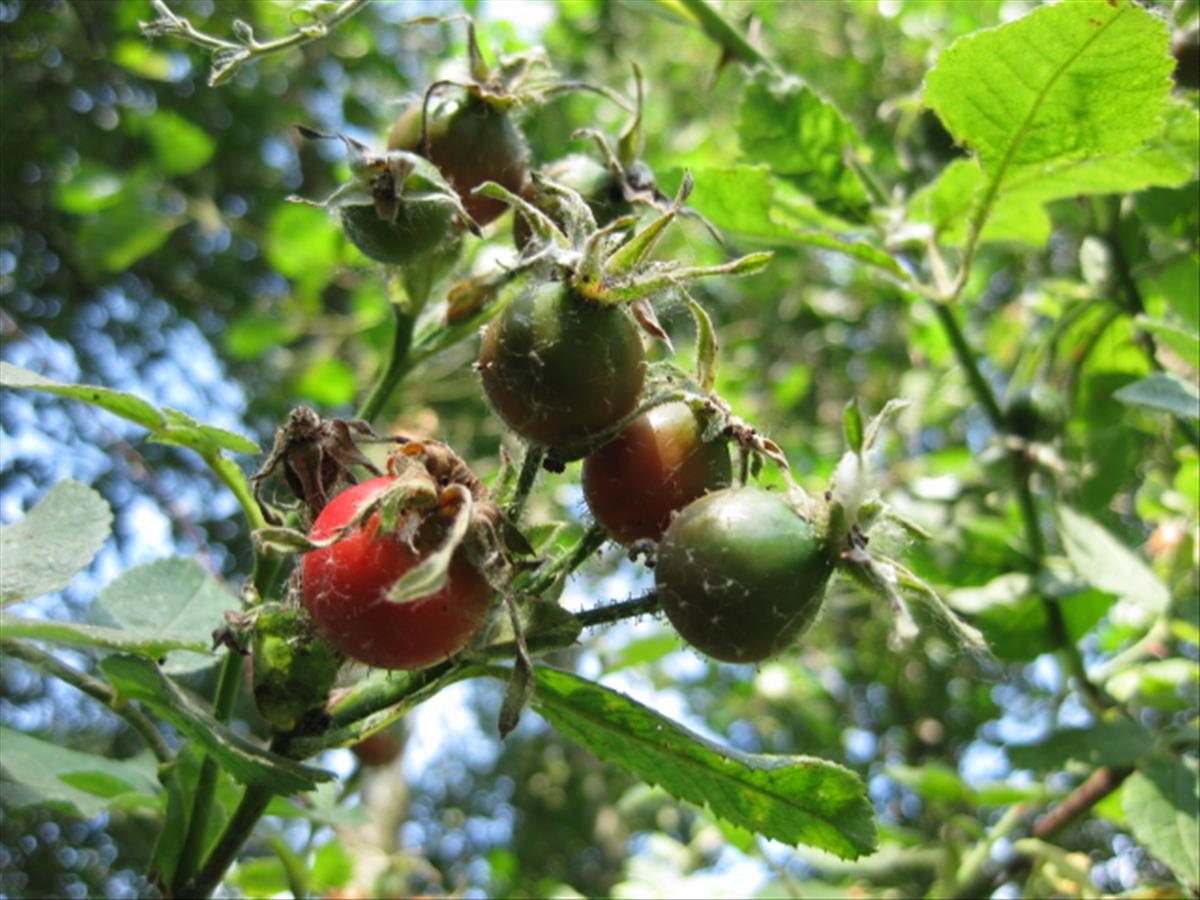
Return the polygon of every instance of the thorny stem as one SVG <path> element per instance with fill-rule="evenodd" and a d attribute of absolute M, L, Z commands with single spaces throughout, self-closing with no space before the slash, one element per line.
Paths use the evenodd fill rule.
<path fill-rule="evenodd" d="M 554 563 L 538 574 L 522 592 L 538 596 L 571 574 L 605 543 L 608 534 L 598 525 L 593 525 L 580 539 L 569 555 Z"/>
<path fill-rule="evenodd" d="M 705 34 L 722 47 L 727 54 L 750 65 L 761 64 L 773 70 L 777 70 L 775 64 L 747 40 L 704 0 L 678 0 L 678 5 L 683 7 L 697 22 Z"/>
<path fill-rule="evenodd" d="M 506 510 L 507 517 L 514 523 L 519 524 L 525 504 L 536 480 L 546 453 L 543 448 L 527 444 L 514 494 Z"/>
<path fill-rule="evenodd" d="M 120 717 L 143 738 L 159 763 L 169 763 L 173 757 L 173 752 L 150 718 L 130 703 L 122 701 L 111 686 L 102 681 L 66 665 L 49 653 L 24 641 L 5 639 L 2 643 L 4 653 L 23 660 L 74 687 L 107 707 Z"/>
<path fill-rule="evenodd" d="M 403 311 L 397 305 L 394 309 L 395 319 L 395 328 L 392 344 L 376 380 L 356 414 L 356 418 L 371 422 L 381 413 L 391 395 L 407 371 L 407 359 L 412 340 L 415 317 Z"/>
<path fill-rule="evenodd" d="M 584 628 L 593 627 L 653 613 L 658 611 L 660 605 L 658 596 L 652 592 L 641 597 L 625 601 L 598 606 L 576 614 L 576 618 Z"/>

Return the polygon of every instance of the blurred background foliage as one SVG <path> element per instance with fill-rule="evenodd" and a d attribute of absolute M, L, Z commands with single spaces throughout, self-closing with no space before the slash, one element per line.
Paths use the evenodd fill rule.
<path fill-rule="evenodd" d="M 933 541 L 908 549 L 914 569 L 946 593 L 979 587 L 976 611 L 1003 665 L 984 672 L 933 637 L 895 649 L 884 609 L 844 584 L 835 586 L 822 618 L 794 651 L 756 669 L 703 661 L 654 620 L 612 627 L 554 661 L 629 693 L 706 734 L 744 750 L 818 755 L 845 762 L 868 780 L 886 851 L 860 864 L 841 864 L 738 833 L 601 763 L 530 717 L 502 744 L 494 734 L 499 695 L 492 686 L 458 685 L 408 719 L 403 755 L 384 767 L 363 767 L 345 750 L 320 761 L 341 771 L 345 815 L 331 824 L 271 818 L 228 885 L 254 896 L 286 890 L 286 850 L 308 863 L 311 891 L 330 895 L 847 896 L 916 896 L 930 888 L 1011 802 L 1061 797 L 1078 779 L 1062 758 L 1015 761 L 1005 748 L 1093 721 L 1055 661 L 1037 607 L 997 600 L 993 580 L 1021 567 L 1020 525 L 989 446 L 994 436 L 928 307 L 838 256 L 782 246 L 766 274 L 712 282 L 697 291 L 716 321 L 722 345 L 719 389 L 737 412 L 780 442 L 804 486 L 821 490 L 842 450 L 841 409 L 855 395 L 869 411 L 898 395 L 912 400 L 879 460 L 888 499 L 933 530 Z M 389 303 L 399 287 L 349 245 L 326 213 L 287 202 L 288 195 L 323 198 L 347 175 L 341 147 L 299 141 L 294 123 L 345 133 L 380 148 L 389 124 L 435 75 L 463 64 L 462 25 L 400 27 L 414 14 L 471 11 L 492 54 L 543 44 L 561 73 L 631 92 L 630 60 L 646 71 L 646 160 L 662 178 L 738 161 L 738 102 L 746 77 L 714 44 L 650 2 L 375 3 L 319 42 L 244 66 L 225 87 L 207 87 L 207 58 L 195 47 L 140 36 L 150 2 L 34 2 L 0 1 L 0 288 L 3 359 L 63 380 L 102 383 L 252 435 L 263 447 L 295 403 L 347 415 L 369 382 L 390 337 Z M 1112 390 L 1151 371 L 1130 316 L 1114 314 L 1112 273 L 1088 256 L 1109 225 L 1148 308 L 1196 315 L 1198 214 L 1194 184 L 1122 198 L 1056 202 L 1046 246 L 987 245 L 962 310 L 998 389 L 1044 377 L 1063 389 L 1071 414 L 1056 447 L 1062 466 L 1056 490 L 1144 556 L 1176 593 L 1169 629 L 1126 676 L 1126 698 L 1146 726 L 1195 728 L 1197 640 L 1195 562 L 1197 454 L 1167 419 L 1111 402 Z M 6 392 L 0 415 L 0 519 L 12 522 L 57 480 L 72 476 L 98 488 L 117 512 L 116 540 L 68 591 L 38 603 L 45 615 L 79 616 L 100 587 L 129 565 L 177 552 L 194 556 L 235 587 L 248 574 L 248 542 L 233 502 L 187 454 L 139 440 L 138 430 L 81 405 Z M 884 198 L 897 206 L 962 153 L 917 98 L 924 72 L 955 37 L 1017 17 L 1034 4 L 1004 0 L 848 3 L 727 2 L 720 11 L 843 111 L 863 137 Z M 78 821 L 53 809 L 5 804 L 0 829 L 0 894 L 7 896 L 131 896 L 151 890 L 140 877 L 155 823 L 135 809 Z M 508 439 L 481 399 L 470 339 L 411 371 L 386 413 L 384 429 L 447 439 L 483 475 L 495 473 Z M 91 751 L 127 757 L 139 747 L 120 722 L 13 659 L 0 666 L 0 724 Z M 1063 837 L 1093 889 L 1118 893 L 1169 881 L 1168 872 L 1129 839 L 1119 804 L 1107 803 Z M 570 135 L 584 125 L 616 134 L 625 115 L 602 97 L 580 92 L 529 112 L 523 123 L 538 162 L 590 148 Z M 1074 599 L 1086 660 L 1097 666 L 1149 630 L 1132 608 L 1095 593 Z M 263 36 L 291 31 L 295 3 L 175 0 L 171 8 L 218 36 L 243 17 Z M 632 595 L 649 583 L 643 569 L 611 550 L 570 585 L 565 602 L 580 607 Z M 530 505 L 534 519 L 584 523 L 576 467 L 545 481 Z M 682 222 L 661 252 L 708 263 L 757 248 L 734 237 L 724 251 L 694 222 Z M 467 270 L 509 247 L 507 218 L 484 241 L 467 242 Z M 1181 40 L 1195 31 L 1196 3 L 1157 4 Z M 681 308 L 663 316 L 686 365 L 690 356 L 690 322 Z M 1051 866 L 1045 893 L 1085 890 Z"/>

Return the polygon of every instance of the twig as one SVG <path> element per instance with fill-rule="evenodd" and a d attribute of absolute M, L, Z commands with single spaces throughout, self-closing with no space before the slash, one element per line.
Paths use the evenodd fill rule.
<path fill-rule="evenodd" d="M 251 26 L 243 20 L 235 20 L 233 25 L 236 41 L 227 40 L 204 32 L 193 26 L 189 20 L 173 12 L 164 0 L 152 0 L 152 7 L 156 15 L 155 19 L 138 23 L 146 37 L 173 36 L 205 48 L 212 53 L 212 69 L 209 79 L 210 87 L 229 81 L 244 62 L 302 45 L 327 36 L 329 31 L 365 7 L 370 0 L 345 0 L 326 18 L 318 19 L 290 34 L 271 41 L 262 42 L 255 37 Z"/>
<path fill-rule="evenodd" d="M 24 641 L 7 639 L 1 641 L 5 654 L 24 660 L 81 691 L 107 707 L 133 728 L 145 741 L 159 763 L 170 763 L 174 755 L 170 747 L 151 719 L 137 707 L 120 699 L 117 693 L 109 684 L 66 665 L 50 654 Z"/>

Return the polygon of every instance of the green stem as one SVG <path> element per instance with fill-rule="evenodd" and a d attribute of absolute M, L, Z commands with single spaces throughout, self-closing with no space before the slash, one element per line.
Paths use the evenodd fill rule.
<path fill-rule="evenodd" d="M 216 791 L 220 769 L 212 754 L 206 754 L 201 765 L 193 798 L 192 811 L 172 886 L 176 893 L 193 876 L 201 859 Z M 227 650 L 219 674 L 214 698 L 213 715 L 220 723 L 228 722 L 237 697 L 242 675 L 243 657 L 235 651 Z"/>
<path fill-rule="evenodd" d="M 955 898 L 973 898 L 987 895 L 987 886 L 989 879 L 985 872 L 985 867 L 995 843 L 1012 835 L 1019 826 L 1026 813 L 1026 807 L 1022 804 L 1016 804 L 1007 810 L 985 836 L 964 855 L 959 865 L 948 895 Z"/>
<path fill-rule="evenodd" d="M 994 428 L 1001 433 L 1007 432 L 1004 416 L 994 393 L 980 370 L 975 352 L 968 342 L 949 304 L 934 302 L 934 309 L 952 346 L 958 361 L 965 371 L 977 399 L 983 406 Z M 1037 506 L 1030 483 L 1032 469 L 1020 449 L 1009 449 L 1014 484 L 1024 526 L 1030 573 L 1036 576 L 1043 569 L 1046 547 Z M 1043 596 L 1042 602 L 1047 618 L 1047 625 L 1054 643 L 1058 647 L 1067 671 L 1076 679 L 1080 691 L 1096 711 L 1112 705 L 1111 700 L 1088 678 L 1083 658 L 1070 636 L 1059 604 Z"/>
<path fill-rule="evenodd" d="M 302 900 L 309 896 L 308 881 L 308 872 L 303 860 L 294 852 L 282 836 L 276 835 L 267 839 L 266 843 L 279 859 L 283 867 L 289 889 L 296 900 Z"/>
<path fill-rule="evenodd" d="M 549 566 L 532 579 L 523 592 L 538 596 L 571 574 L 605 543 L 608 534 L 598 525 L 593 525 L 580 539 L 569 555 Z"/>
<path fill-rule="evenodd" d="M 202 458 L 218 478 L 235 496 L 252 530 L 265 527 L 267 523 L 246 479 L 240 468 L 233 461 L 216 452 L 202 454 Z"/>
<path fill-rule="evenodd" d="M 515 524 L 519 525 L 525 504 L 536 480 L 546 453 L 543 448 L 532 445 L 526 445 L 524 457 L 513 497 L 509 503 L 506 512 L 509 519 Z"/>
<path fill-rule="evenodd" d="M 697 22 L 704 33 L 724 49 L 727 54 L 750 65 L 762 64 L 775 71 L 776 65 L 750 43 L 704 0 L 678 0 L 678 5 L 682 6 Z"/>
<path fill-rule="evenodd" d="M 250 786 L 245 791 L 240 802 L 196 877 L 177 892 L 177 896 L 200 897 L 210 896 L 234 861 L 261 818 L 274 795 L 270 789 L 259 786 Z"/>
<path fill-rule="evenodd" d="M 407 372 L 407 359 L 412 340 L 415 323 L 415 317 L 405 312 L 398 306 L 394 306 L 395 327 L 392 344 L 387 357 L 376 380 L 356 414 L 356 418 L 371 422 L 381 413 L 392 393 Z"/>
<path fill-rule="evenodd" d="M 655 593 L 650 593 L 641 597 L 625 601 L 598 606 L 575 615 L 583 627 L 594 627 L 657 612 L 660 606 L 659 599 Z"/>
<path fill-rule="evenodd" d="M 1003 432 L 1005 428 L 1003 413 L 994 393 L 979 367 L 976 354 L 969 344 L 949 303 L 933 302 L 933 308 L 941 326 L 950 341 L 957 360 L 966 373 L 973 391 L 977 399 L 983 406 L 993 427 L 999 432 Z"/>
<path fill-rule="evenodd" d="M 160 763 L 169 763 L 173 758 L 173 752 L 151 719 L 129 702 L 120 700 L 115 690 L 107 683 L 66 665 L 50 654 L 24 641 L 7 639 L 2 642 L 4 653 L 23 660 L 72 686 L 106 706 L 133 728 L 142 738 Z"/>

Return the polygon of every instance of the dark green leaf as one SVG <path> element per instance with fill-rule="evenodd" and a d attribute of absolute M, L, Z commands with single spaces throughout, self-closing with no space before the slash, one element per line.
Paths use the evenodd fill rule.
<path fill-rule="evenodd" d="M 1085 728 L 1062 729 L 1053 733 L 1038 743 L 1006 746 L 1004 750 L 1015 767 L 1043 772 L 1058 771 L 1069 763 L 1086 764 L 1093 767 L 1126 765 L 1134 762 L 1152 746 L 1152 734 L 1134 722 L 1117 721 L 1108 723 L 1101 722 Z"/>
<path fill-rule="evenodd" d="M 776 174 L 785 176 L 820 206 L 829 208 L 834 213 L 856 219 L 862 216 L 869 204 L 866 192 L 853 169 L 846 162 L 847 153 L 860 144 L 853 127 L 838 110 L 796 78 L 760 69 L 745 87 L 739 106 L 738 135 L 744 154 L 750 159 L 768 163 Z"/>
<path fill-rule="evenodd" d="M 625 696 L 565 672 L 538 667 L 533 707 L 561 732 L 592 750 L 600 757 L 618 763 L 651 784 L 659 784 L 678 799 L 708 807 L 714 814 L 769 838 L 821 848 L 843 858 L 854 858 L 873 851 L 876 839 L 871 807 L 859 776 L 834 763 L 814 758 L 744 754 L 709 742 Z"/>
<path fill-rule="evenodd" d="M 265 750 L 221 723 L 162 674 L 157 666 L 147 660 L 129 656 L 110 656 L 101 662 L 101 668 L 123 698 L 138 700 L 206 749 L 226 771 L 242 783 L 260 786 L 284 795 L 310 790 L 319 783 L 334 778 L 331 773 L 304 765 Z"/>

